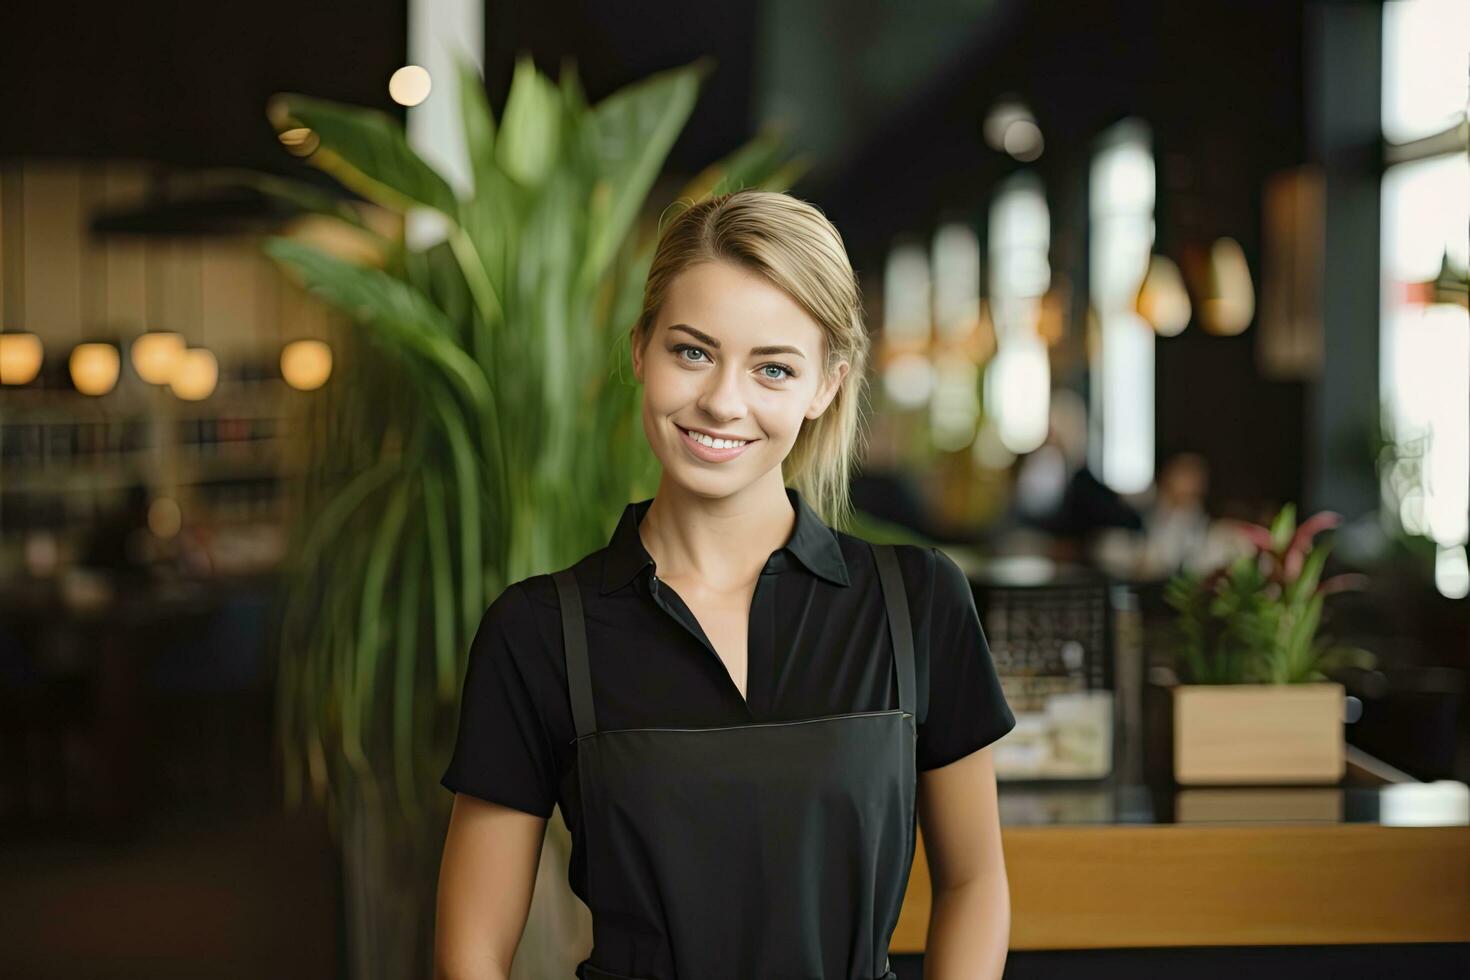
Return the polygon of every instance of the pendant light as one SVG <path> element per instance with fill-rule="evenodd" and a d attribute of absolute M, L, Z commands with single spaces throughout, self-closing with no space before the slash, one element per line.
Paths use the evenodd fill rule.
<path fill-rule="evenodd" d="M 22 167 L 18 164 L 12 174 L 0 176 L 0 253 L 4 259 L 4 293 L 6 309 L 0 322 L 0 384 L 17 386 L 30 383 L 39 374 L 44 354 L 43 344 L 38 335 L 19 328 L 25 317 L 24 291 L 25 267 L 24 216 L 24 179 Z M 10 258 L 10 252 L 15 252 L 15 263 Z M 12 267 L 18 263 L 19 272 Z"/>
<path fill-rule="evenodd" d="M 161 291 L 154 275 L 155 262 L 152 258 L 156 245 L 146 242 L 143 249 L 145 309 L 149 329 L 134 339 L 130 348 L 130 358 L 135 371 L 141 379 L 150 384 L 161 385 L 169 383 L 184 347 L 184 337 L 175 331 L 151 328 L 160 325 L 156 308 Z"/>
<path fill-rule="evenodd" d="M 1161 254 L 1153 254 L 1150 259 L 1147 272 L 1141 284 L 1135 300 L 1135 310 L 1160 336 L 1169 337 L 1176 336 L 1188 326 L 1192 315 L 1191 304 L 1183 276 L 1177 264 L 1170 258 Z"/>
<path fill-rule="evenodd" d="M 120 365 L 119 350 L 111 344 L 104 342 L 83 342 L 74 347 L 69 358 L 69 368 L 73 385 L 79 393 L 91 396 L 100 396 L 112 391 L 118 380 Z M 103 317 L 98 316 L 95 301 L 89 304 L 88 300 L 95 295 L 97 275 L 94 247 L 90 241 L 86 221 L 91 212 L 85 189 L 90 184 L 84 174 L 83 179 L 83 224 L 79 231 L 79 274 L 81 278 L 82 323 L 85 330 L 89 324 L 101 323 Z"/>
<path fill-rule="evenodd" d="M 310 391 L 321 387 L 329 379 L 332 368 L 332 354 L 330 346 L 322 340 L 311 338 L 304 338 L 289 342 L 281 351 L 281 368 L 283 377 L 290 386 L 300 391 Z"/>
<path fill-rule="evenodd" d="M 168 382 L 174 394 L 182 400 L 199 401 L 206 399 L 213 393 L 218 379 L 218 362 L 213 352 L 203 347 L 185 349 L 176 365 L 174 377 Z"/>
<path fill-rule="evenodd" d="M 215 389 L 218 378 L 218 363 L 215 354 L 202 344 L 197 347 L 185 347 L 180 355 L 169 381 L 170 388 L 178 398 L 188 401 L 200 401 L 209 397 Z M 202 337 L 204 332 L 203 313 L 203 251 L 202 242 L 196 242 L 198 267 L 198 275 L 194 277 L 197 287 L 198 302 L 192 311 Z"/>
<path fill-rule="evenodd" d="M 80 394 L 98 396 L 106 394 L 114 388 L 118 379 L 120 367 L 120 357 L 117 348 L 106 342 L 85 342 L 74 346 L 69 359 L 69 369 L 74 386 Z"/>
<path fill-rule="evenodd" d="M 1236 240 L 1222 236 L 1214 242 L 1210 249 L 1200 304 L 1200 314 L 1202 325 L 1207 332 L 1222 336 L 1237 335 L 1246 330 L 1254 316 L 1254 292 L 1247 261 L 1242 248 Z"/>
<path fill-rule="evenodd" d="M 0 385 L 17 386 L 30 383 L 38 374 L 43 360 L 43 346 L 39 337 L 32 332 L 8 330 L 0 331 Z"/>
<path fill-rule="evenodd" d="M 283 378 L 290 387 L 302 391 L 318 390 L 329 379 L 333 367 L 332 350 L 328 343 L 323 340 L 312 338 L 300 338 L 283 345 L 280 356 L 280 369 Z M 287 322 L 285 315 L 285 295 L 289 285 L 275 267 L 263 265 L 271 279 L 277 302 L 277 320 L 278 328 Z"/>

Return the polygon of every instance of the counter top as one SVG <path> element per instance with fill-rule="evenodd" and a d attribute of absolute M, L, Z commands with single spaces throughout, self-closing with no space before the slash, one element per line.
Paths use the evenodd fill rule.
<path fill-rule="evenodd" d="M 1470 826 L 1463 811 L 1463 783 L 1420 783 L 1349 745 L 1347 773 L 1338 785 L 1283 787 L 1188 787 L 1096 781 L 1079 785 L 1002 783 L 999 788 L 1002 833 L 1012 904 L 1012 950 L 1347 943 L 1470 942 Z M 921 831 L 904 905 L 890 948 L 895 953 L 923 952 L 932 898 Z"/>

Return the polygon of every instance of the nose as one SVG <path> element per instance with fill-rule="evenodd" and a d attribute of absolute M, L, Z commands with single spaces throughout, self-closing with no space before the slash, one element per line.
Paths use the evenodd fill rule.
<path fill-rule="evenodd" d="M 732 365 L 706 374 L 706 384 L 697 401 L 700 408 L 711 418 L 724 422 L 743 418 L 747 412 L 746 400 L 741 387 L 743 377 L 738 367 Z"/>

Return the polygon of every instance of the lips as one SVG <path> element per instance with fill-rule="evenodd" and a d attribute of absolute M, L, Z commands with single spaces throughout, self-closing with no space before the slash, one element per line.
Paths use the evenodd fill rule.
<path fill-rule="evenodd" d="M 739 456 L 751 446 L 755 440 L 749 440 L 743 445 L 737 447 L 718 449 L 707 446 L 692 437 L 688 431 L 676 425 L 680 433 L 680 440 L 691 454 L 702 461 L 715 463 L 729 461 Z"/>

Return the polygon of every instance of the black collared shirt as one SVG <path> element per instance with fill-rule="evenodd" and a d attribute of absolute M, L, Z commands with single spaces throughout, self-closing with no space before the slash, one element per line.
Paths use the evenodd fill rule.
<path fill-rule="evenodd" d="M 608 544 L 572 566 L 584 604 L 593 699 L 598 729 L 723 726 L 889 709 L 898 705 L 891 646 L 877 567 L 867 542 L 827 526 L 795 489 L 786 489 L 797 517 L 789 542 L 771 554 L 759 578 L 750 610 L 746 701 L 689 608 L 669 585 L 660 580 L 636 528 L 652 499 L 628 504 Z M 545 817 L 559 801 L 569 827 L 580 826 L 579 802 L 571 787 L 575 731 L 568 692 L 559 604 L 552 576 L 541 573 L 511 585 L 486 609 L 472 643 L 464 682 L 456 745 L 441 783 L 447 788 Z M 946 765 L 995 741 L 1015 727 L 1015 719 L 1002 693 L 968 579 L 951 558 L 935 548 L 900 544 L 897 549 L 908 598 L 915 651 L 919 770 Z M 573 861 L 574 884 L 582 871 Z"/>

